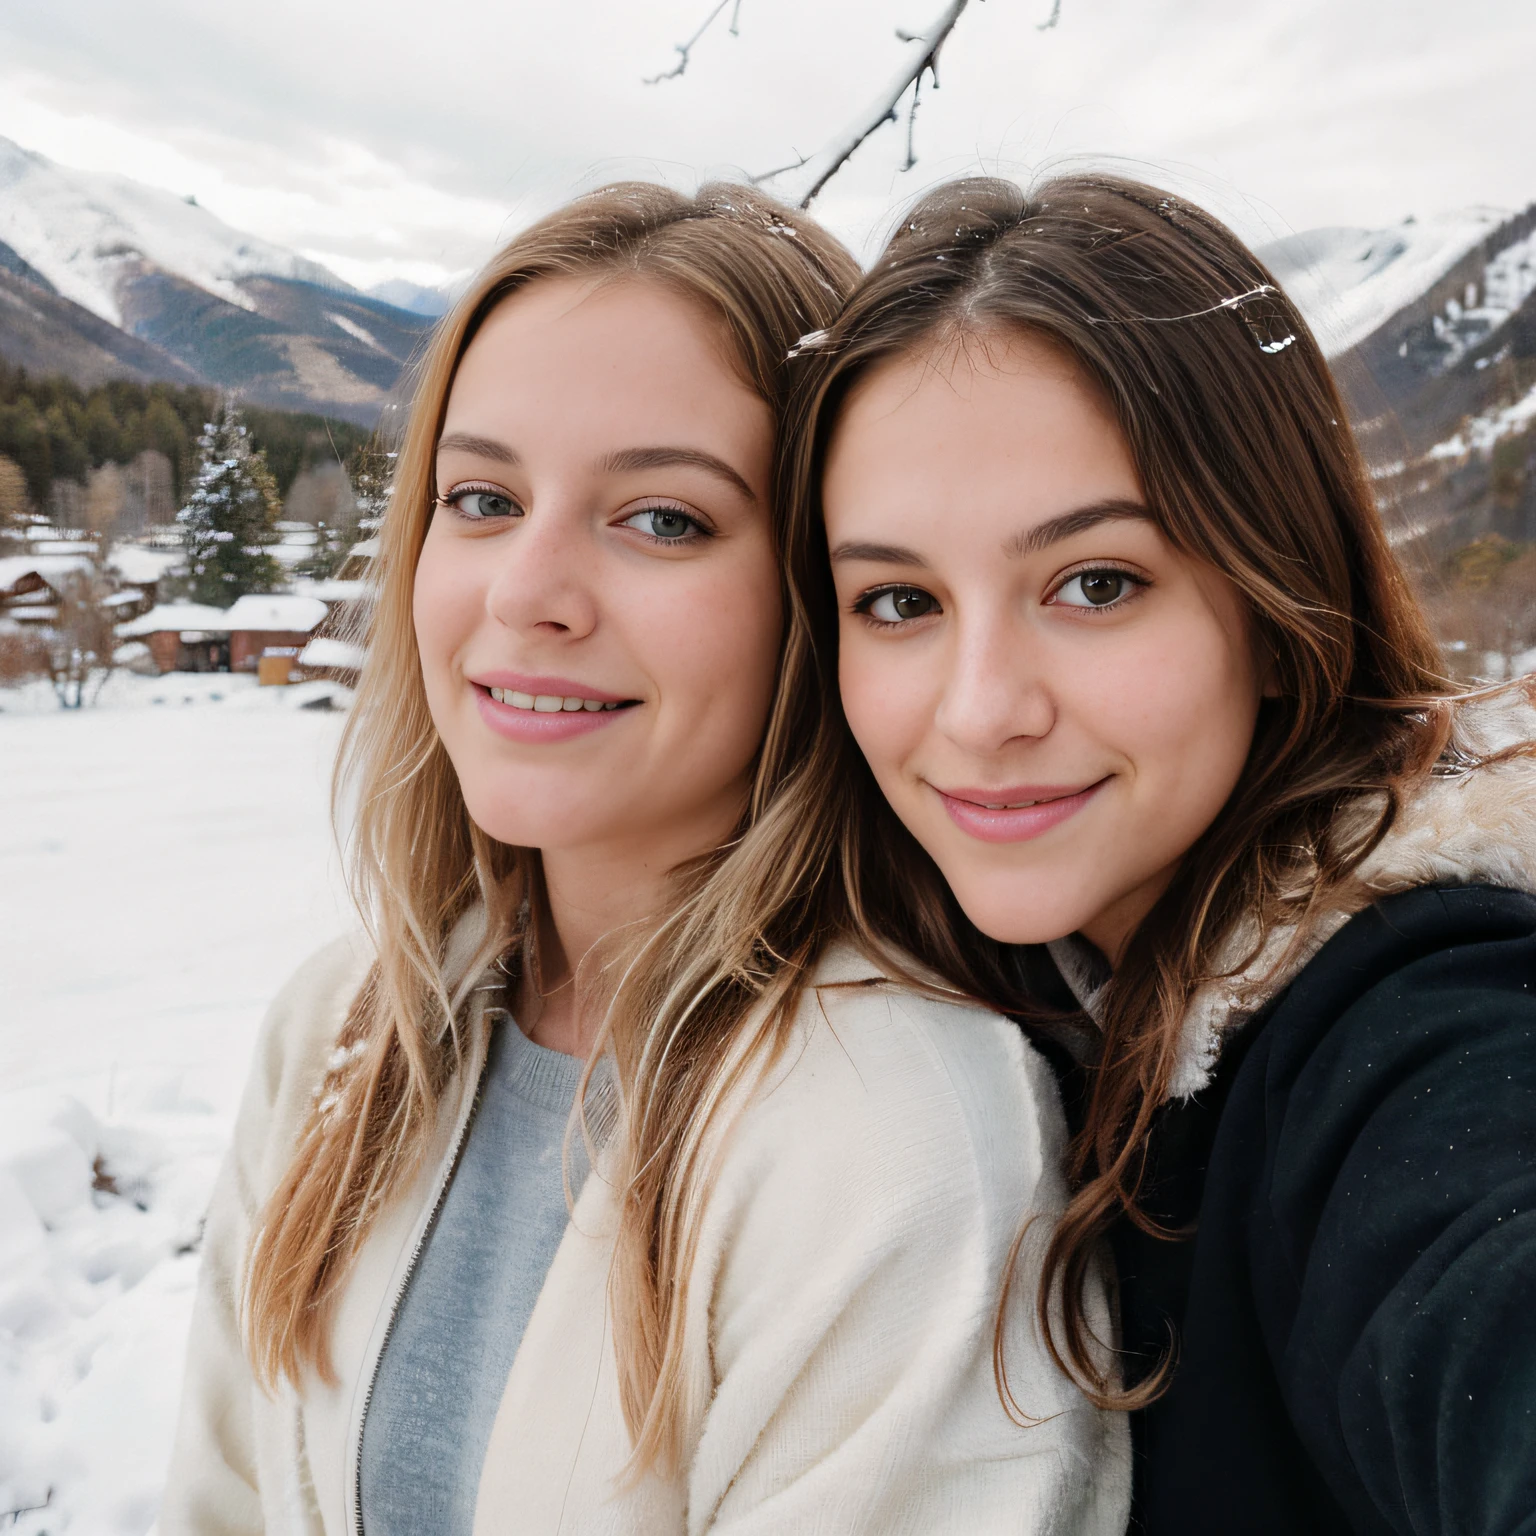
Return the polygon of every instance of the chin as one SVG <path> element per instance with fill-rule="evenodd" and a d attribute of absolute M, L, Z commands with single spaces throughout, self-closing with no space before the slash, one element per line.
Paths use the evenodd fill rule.
<path fill-rule="evenodd" d="M 1066 937 L 1090 921 L 1100 905 L 1075 893 L 1064 894 L 1060 886 L 1044 881 L 969 882 L 962 880 L 950 880 L 951 889 L 965 914 L 982 933 L 999 942 L 1014 945 L 1038 945 Z"/>
<path fill-rule="evenodd" d="M 488 837 L 508 846 L 538 849 L 558 847 L 600 839 L 613 833 L 611 813 L 593 815 L 593 808 L 568 792 L 542 793 L 525 785 L 516 793 L 503 783 L 477 785 L 461 781 L 461 789 L 470 818 Z"/>

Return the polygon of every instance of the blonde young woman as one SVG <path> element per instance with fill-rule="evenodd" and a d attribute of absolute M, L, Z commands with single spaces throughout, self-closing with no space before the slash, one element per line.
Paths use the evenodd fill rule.
<path fill-rule="evenodd" d="M 856 274 L 848 255 L 811 223 L 742 188 L 708 188 L 694 199 L 635 184 L 586 197 L 516 239 L 482 274 L 436 333 L 399 463 L 367 670 L 344 746 L 343 777 L 356 791 L 355 869 L 369 940 L 329 948 L 294 977 L 271 1011 L 209 1224 L 184 1407 L 160 1531 L 361 1533 L 1120 1531 L 1128 1503 L 1124 1419 L 1091 1406 L 1046 1354 L 1029 1305 L 1007 1301 L 1037 1284 L 1041 1250 L 1063 1202 L 1064 1128 L 1052 1078 L 1015 1026 L 966 1002 L 1000 972 L 1000 951 L 980 939 L 954 944 L 933 895 L 850 900 L 869 807 L 826 778 L 832 747 L 803 615 L 783 594 L 774 448 L 799 337 L 827 327 Z"/>
<path fill-rule="evenodd" d="M 889 800 L 892 856 L 945 881 L 977 929 L 1021 946 L 1042 1019 L 1050 1006 L 1081 1059 L 1074 1193 L 1043 1268 L 1068 1286 L 1053 1347 L 1097 1399 L 1134 1408 L 1136 1529 L 1149 1535 L 1510 1536 L 1536 1529 L 1536 698 L 1532 680 L 1458 696 L 1395 556 L 1334 380 L 1303 320 L 1252 252 L 1209 214 L 1158 189 L 1105 176 L 1072 176 L 1030 189 L 979 179 L 936 189 L 913 209 L 826 339 L 805 389 L 799 464 L 806 513 L 792 557 L 826 657 L 837 656 L 851 744 L 842 775 L 870 774 Z M 1100 1377 L 1076 1284 L 1107 1237 L 1118 1261 L 1124 1383 Z"/>

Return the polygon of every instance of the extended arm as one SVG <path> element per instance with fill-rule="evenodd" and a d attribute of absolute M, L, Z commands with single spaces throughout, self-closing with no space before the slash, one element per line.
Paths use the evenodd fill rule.
<path fill-rule="evenodd" d="M 1529 899 L 1501 893 L 1445 892 L 1444 920 L 1420 942 L 1402 925 L 1425 912 L 1425 902 L 1397 905 L 1396 957 L 1415 956 L 1376 975 L 1304 1050 L 1276 1050 L 1269 1085 L 1285 1111 L 1269 1136 L 1268 1219 L 1255 1226 L 1254 1273 L 1267 1316 L 1278 1320 L 1269 1341 L 1293 1423 L 1361 1529 L 1499 1536 L 1536 1529 L 1536 1109 L 1536 946 Z"/>

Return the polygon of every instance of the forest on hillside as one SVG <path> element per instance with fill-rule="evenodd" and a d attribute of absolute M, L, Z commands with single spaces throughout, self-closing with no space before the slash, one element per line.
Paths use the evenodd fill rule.
<path fill-rule="evenodd" d="M 13 461 L 24 474 L 28 497 L 40 511 L 76 498 L 55 494 L 56 483 L 82 487 L 92 471 L 108 464 L 130 465 L 147 451 L 164 456 L 170 467 L 170 499 L 179 507 L 195 467 L 198 438 L 219 407 L 217 393 L 202 387 L 112 381 L 87 389 L 64 377 L 34 377 L 0 359 L 0 454 Z M 354 423 L 318 415 L 242 406 L 253 448 L 263 452 L 283 497 L 303 471 L 327 464 L 347 462 L 372 435 Z"/>

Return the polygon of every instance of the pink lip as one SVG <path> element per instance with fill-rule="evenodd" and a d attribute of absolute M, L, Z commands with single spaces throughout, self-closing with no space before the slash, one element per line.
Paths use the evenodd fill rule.
<path fill-rule="evenodd" d="M 934 787 L 951 819 L 963 831 L 981 841 L 996 843 L 1020 842 L 1035 838 L 1072 817 L 1108 782 L 1106 778 L 1077 791 L 1064 786 L 1018 786 L 990 789 L 959 787 L 946 791 Z M 1039 803 L 1014 809 L 988 809 L 987 806 L 1033 800 Z"/>
<path fill-rule="evenodd" d="M 490 687 L 527 693 L 596 699 L 606 703 L 626 704 L 626 698 L 571 679 L 497 671 L 482 673 L 470 679 L 481 718 L 490 729 L 507 739 L 528 743 L 559 743 L 609 727 L 632 711 L 622 708 L 608 711 L 536 712 L 497 702 L 489 693 Z"/>
<path fill-rule="evenodd" d="M 468 680 L 485 690 L 492 687 L 537 695 L 554 695 L 597 699 L 605 703 L 622 703 L 628 701 L 629 696 L 615 694 L 576 680 L 549 675 L 533 675 L 504 671 L 487 671 L 473 676 Z"/>

